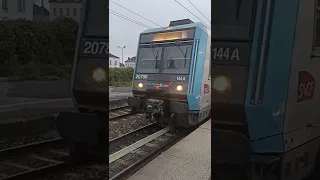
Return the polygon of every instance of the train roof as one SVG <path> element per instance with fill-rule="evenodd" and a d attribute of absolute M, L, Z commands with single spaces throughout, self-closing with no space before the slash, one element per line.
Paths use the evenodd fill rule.
<path fill-rule="evenodd" d="M 193 28 L 197 27 L 203 30 L 209 34 L 211 35 L 211 32 L 206 26 L 205 27 L 203 23 L 199 22 L 195 23 L 193 23 L 180 25 L 164 27 L 158 28 L 149 29 L 141 33 L 141 34 L 145 34 L 161 32 L 167 31 L 169 27 L 170 27 L 170 31 L 173 30 L 181 30 L 186 29 Z"/>

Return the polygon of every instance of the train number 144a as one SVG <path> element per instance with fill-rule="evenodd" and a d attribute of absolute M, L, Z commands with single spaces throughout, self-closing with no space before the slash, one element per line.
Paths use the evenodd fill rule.
<path fill-rule="evenodd" d="M 213 48 L 212 50 L 212 54 L 213 60 L 235 60 L 239 61 L 240 60 L 239 49 L 237 48 L 233 49 L 235 48 Z"/>

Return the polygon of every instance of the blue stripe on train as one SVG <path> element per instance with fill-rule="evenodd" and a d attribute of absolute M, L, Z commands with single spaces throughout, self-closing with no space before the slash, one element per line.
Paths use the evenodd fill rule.
<path fill-rule="evenodd" d="M 198 50 L 199 51 L 195 52 L 195 48 L 193 48 L 192 57 L 194 57 L 194 54 L 197 53 L 197 60 L 195 70 L 195 75 L 193 81 L 194 81 L 193 86 L 193 92 L 190 94 L 188 94 L 188 99 L 189 109 L 192 110 L 199 110 L 200 108 L 200 104 L 199 106 L 201 91 L 203 74 L 204 66 L 205 55 L 207 42 L 208 35 L 207 34 L 202 28 L 197 27 L 196 30 L 195 35 L 195 39 L 200 39 L 199 43 Z M 192 76 L 193 62 L 194 61 L 196 60 L 194 58 L 191 63 L 190 74 Z M 189 93 L 189 89 L 192 85 L 190 84 L 192 78 L 190 78 L 189 81 L 190 86 L 189 86 L 188 91 Z"/>

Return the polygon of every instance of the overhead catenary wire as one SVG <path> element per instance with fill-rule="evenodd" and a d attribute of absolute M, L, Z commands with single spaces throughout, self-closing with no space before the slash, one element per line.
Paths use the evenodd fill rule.
<path fill-rule="evenodd" d="M 146 28 L 153 28 L 140 22 L 135 20 L 123 15 L 112 10 L 109 10 L 109 13 L 116 16 L 131 22 Z"/>
<path fill-rule="evenodd" d="M 176 2 L 182 7 L 190 13 L 200 21 L 208 28 L 211 29 L 210 26 L 209 26 L 204 22 L 197 16 L 184 6 L 178 1 L 176 0 L 174 1 Z"/>
<path fill-rule="evenodd" d="M 150 27 L 141 23 L 131 19 L 123 16 L 115 13 L 114 12 L 110 12 L 109 10 L 109 13 L 113 15 L 123 19 L 129 21 L 138 25 L 146 28 L 150 28 Z"/>
<path fill-rule="evenodd" d="M 115 2 L 111 0 L 109 0 L 109 1 L 122 8 L 125 9 L 130 12 L 148 21 L 160 27 L 164 27 L 160 25 L 151 20 L 148 19 L 133 11 Z"/>
<path fill-rule="evenodd" d="M 209 21 L 211 25 L 211 22 L 199 9 L 189 0 L 188 1 L 196 10 L 197 8 L 197 10 L 204 18 L 208 20 L 208 23 Z"/>

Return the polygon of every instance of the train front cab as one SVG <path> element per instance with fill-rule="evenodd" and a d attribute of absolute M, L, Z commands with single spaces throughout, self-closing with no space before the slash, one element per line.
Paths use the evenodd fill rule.
<path fill-rule="evenodd" d="M 128 104 L 135 110 L 139 110 L 144 112 L 148 111 L 147 106 L 151 109 L 160 109 L 155 107 L 159 102 L 154 99 L 164 100 L 164 109 L 168 110 L 174 117 L 174 124 L 180 127 L 188 127 L 194 125 L 209 116 L 210 108 L 210 93 L 206 86 L 210 87 L 209 72 L 210 36 L 207 29 L 200 23 L 190 23 L 188 24 L 171 26 L 167 28 L 150 29 L 140 35 L 140 37 L 137 62 L 133 78 L 133 86 L 132 84 L 133 97 L 128 97 Z M 188 57 L 190 60 L 185 73 L 179 73 L 180 69 L 169 69 L 164 65 L 166 60 L 165 55 L 169 50 L 173 47 L 176 52 L 171 58 L 175 58 L 180 51 L 186 51 L 189 49 Z M 144 57 L 146 49 L 152 48 L 160 51 L 159 57 L 160 65 L 159 70 L 153 69 L 143 69 L 141 61 L 145 61 L 150 57 Z M 175 32 L 181 32 L 183 31 L 187 33 L 186 39 L 181 38 L 174 41 L 170 39 Z M 182 91 L 177 91 L 178 86 L 182 86 Z M 162 37 L 161 41 L 157 41 L 157 36 Z M 147 37 L 151 37 L 149 41 Z"/>
<path fill-rule="evenodd" d="M 308 1 L 302 0 L 262 0 L 258 1 L 250 0 L 243 0 L 241 5 L 235 0 L 229 0 L 229 4 L 218 1 L 212 1 L 212 90 L 212 150 L 213 170 L 212 179 L 291 180 L 300 180 L 304 178 L 313 179 L 319 179 L 320 163 L 319 153 L 320 113 L 318 109 L 320 101 L 320 89 L 316 84 L 317 79 L 320 78 L 320 55 L 318 50 L 320 46 L 320 35 L 319 24 L 320 2 L 313 0 Z"/>

